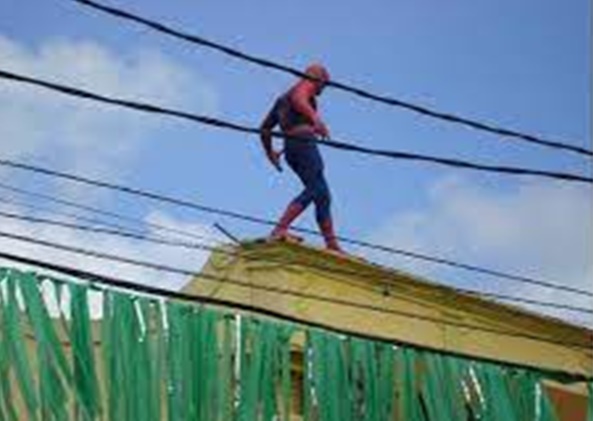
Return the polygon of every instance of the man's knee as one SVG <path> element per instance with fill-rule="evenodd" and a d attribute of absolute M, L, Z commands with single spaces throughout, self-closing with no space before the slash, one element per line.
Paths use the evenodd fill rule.
<path fill-rule="evenodd" d="M 318 185 L 315 191 L 314 199 L 317 205 L 321 207 L 329 207 L 331 203 L 331 195 L 329 189 L 325 183 L 323 183 Z"/>
<path fill-rule="evenodd" d="M 331 196 L 329 188 L 327 184 L 327 183 L 323 177 L 320 177 L 318 181 L 315 186 L 315 195 L 320 199 L 328 201 L 331 201 Z"/>
<path fill-rule="evenodd" d="M 314 198 L 310 191 L 306 190 L 305 190 L 295 198 L 294 201 L 298 203 L 304 207 L 308 207 L 307 206 Z"/>

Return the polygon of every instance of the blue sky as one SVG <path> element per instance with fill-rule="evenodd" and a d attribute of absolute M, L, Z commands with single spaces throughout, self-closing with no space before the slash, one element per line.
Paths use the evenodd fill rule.
<path fill-rule="evenodd" d="M 301 68 L 314 60 L 325 63 L 335 79 L 457 114 L 591 147 L 591 65 L 590 2 L 583 0 L 565 1 L 537 0 L 485 2 L 464 0 L 454 2 L 428 1 L 327 2 L 115 1 L 108 2 L 243 50 Z M 333 192 L 336 223 L 341 233 L 405 248 L 444 255 L 491 267 L 540 277 L 591 289 L 591 188 L 530 179 L 477 173 L 409 162 L 398 162 L 324 149 L 327 173 Z M 288 170 L 279 176 L 265 161 L 256 138 L 160 118 L 96 107 L 99 119 L 94 122 L 93 105 L 80 110 L 75 103 L 44 94 L 44 105 L 35 104 L 30 90 L 18 90 L 20 106 L 4 102 L 4 122 L 14 123 L 13 115 L 50 112 L 51 118 L 38 124 L 4 125 L 2 153 L 23 160 L 86 173 L 195 200 L 205 204 L 274 219 L 301 187 Z M 89 87 L 100 86 L 112 93 L 208 113 L 256 126 L 275 97 L 294 82 L 293 78 L 178 41 L 82 7 L 71 1 L 4 0 L 0 7 L 1 67 L 11 69 L 20 60 L 28 71 L 54 75 L 54 79 Z M 374 147 L 458 157 L 480 162 L 591 174 L 587 159 L 534 146 L 501 141 L 495 136 L 433 120 L 328 89 L 321 99 L 321 110 L 335 137 Z M 98 195 L 3 171 L 0 177 L 22 186 L 42 188 L 144 218 L 157 214 L 174 224 L 205 227 L 212 222 L 221 222 L 238 236 L 264 236 L 268 229 L 104 194 Z M 368 257 L 457 284 L 507 292 L 511 286 L 374 255 Z M 299 225 L 313 225 L 311 212 Z M 179 261 L 193 268 L 191 255 Z"/>

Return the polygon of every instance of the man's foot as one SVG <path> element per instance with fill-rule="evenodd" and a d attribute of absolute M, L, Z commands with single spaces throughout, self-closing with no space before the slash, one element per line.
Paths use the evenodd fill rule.
<path fill-rule="evenodd" d="M 339 248 L 337 249 L 329 248 L 324 249 L 329 253 L 337 257 L 348 260 L 353 262 L 364 263 L 368 263 L 368 261 L 364 258 L 363 257 L 351 254 Z"/>
<path fill-rule="evenodd" d="M 331 246 L 326 247 L 326 251 L 336 255 L 342 256 L 346 256 L 348 254 L 338 246 L 334 245 L 333 245 Z"/>
<path fill-rule="evenodd" d="M 296 243 L 301 243 L 304 241 L 302 237 L 292 234 L 287 231 L 283 231 L 275 232 L 274 231 L 270 234 L 269 239 L 271 241 L 282 241 Z"/>
<path fill-rule="evenodd" d="M 334 230 L 332 220 L 328 217 L 327 219 L 319 223 L 320 230 L 324 239 L 326 245 L 326 249 L 332 253 L 344 255 L 345 253 L 341 248 L 337 240 Z"/>

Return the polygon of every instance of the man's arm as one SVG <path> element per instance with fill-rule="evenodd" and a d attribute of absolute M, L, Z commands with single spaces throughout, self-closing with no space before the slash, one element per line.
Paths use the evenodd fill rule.
<path fill-rule="evenodd" d="M 329 137 L 329 131 L 321 119 L 317 111 L 311 105 L 311 98 L 315 97 L 316 93 L 316 88 L 314 84 L 307 81 L 307 82 L 300 83 L 292 90 L 290 97 L 291 102 L 294 109 L 306 117 L 310 122 L 314 129 L 315 133 L 325 138 Z"/>
<path fill-rule="evenodd" d="M 279 123 L 277 112 L 277 104 L 270 110 L 260 126 L 260 136 L 261 142 L 267 157 L 272 164 L 278 171 L 282 171 L 280 164 L 280 157 L 281 153 L 274 150 L 273 147 L 272 129 Z"/>

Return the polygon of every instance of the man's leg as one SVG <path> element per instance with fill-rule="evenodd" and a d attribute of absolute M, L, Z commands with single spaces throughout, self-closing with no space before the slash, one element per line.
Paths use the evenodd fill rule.
<path fill-rule="evenodd" d="M 304 185 L 304 190 L 288 206 L 275 227 L 270 236 L 273 239 L 281 239 L 290 237 L 288 231 L 290 225 L 309 205 L 313 201 L 314 195 L 314 179 L 309 172 L 306 160 L 306 155 L 293 153 L 286 156 L 287 162 L 291 168 L 297 175 Z"/>
<path fill-rule="evenodd" d="M 339 245 L 335 234 L 331 212 L 331 194 L 322 171 L 317 176 L 315 187 L 315 194 L 314 198 L 316 209 L 316 219 L 325 242 L 327 248 L 334 251 L 343 252 Z"/>
<path fill-rule="evenodd" d="M 270 235 L 271 239 L 283 239 L 289 237 L 288 230 L 291 223 L 305 210 L 306 206 L 303 206 L 301 202 L 297 198 L 291 202 L 288 206 Z"/>

